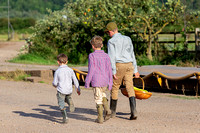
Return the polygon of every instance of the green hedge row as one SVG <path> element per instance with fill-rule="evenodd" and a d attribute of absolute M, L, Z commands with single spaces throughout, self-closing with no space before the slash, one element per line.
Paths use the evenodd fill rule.
<path fill-rule="evenodd" d="M 35 25 L 36 21 L 34 18 L 12 18 L 11 17 L 10 22 L 12 25 L 14 29 L 22 29 L 30 27 Z M 6 18 L 0 18 L 0 29 L 4 29 L 8 27 L 8 19 Z"/>

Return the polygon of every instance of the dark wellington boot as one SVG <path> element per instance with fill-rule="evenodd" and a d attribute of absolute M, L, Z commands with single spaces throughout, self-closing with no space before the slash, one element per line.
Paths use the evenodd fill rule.
<path fill-rule="evenodd" d="M 137 118 L 136 104 L 136 100 L 135 97 L 129 97 L 129 101 L 131 113 L 130 120 L 136 120 Z"/>
<path fill-rule="evenodd" d="M 115 100 L 111 99 L 110 102 L 110 106 L 111 114 L 111 118 L 114 118 L 116 116 L 116 112 L 117 100 Z"/>

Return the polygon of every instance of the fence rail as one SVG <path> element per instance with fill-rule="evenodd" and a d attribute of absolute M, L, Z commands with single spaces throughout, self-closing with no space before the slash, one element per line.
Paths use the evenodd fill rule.
<path fill-rule="evenodd" d="M 182 34 L 182 32 L 180 31 L 176 32 L 178 31 L 170 32 L 162 32 L 157 35 L 153 40 L 152 43 L 156 43 L 157 47 L 159 46 L 157 45 L 163 44 L 161 45 L 166 44 L 174 44 L 174 48 L 175 48 L 179 45 L 176 45 L 181 43 L 188 44 L 195 44 L 194 49 L 195 50 L 191 50 L 187 49 L 187 51 L 195 52 L 196 53 L 196 57 L 199 58 L 200 58 L 200 28 L 196 28 L 195 31 L 187 32 L 186 34 L 186 38 L 182 41 L 176 39 L 178 39 L 178 35 Z M 164 34 L 169 35 L 173 35 L 173 36 L 170 41 L 163 40 L 159 40 L 159 35 L 163 35 Z M 140 43 L 147 43 L 147 41 L 138 41 L 139 39 L 139 35 L 138 37 L 137 33 L 132 33 L 135 34 L 137 37 L 136 41 L 133 40 L 133 43 L 134 45 Z M 191 34 L 195 36 L 193 38 L 189 40 L 189 35 L 191 35 Z M 138 50 L 138 45 L 136 45 L 135 49 Z M 153 46 L 156 47 L 155 45 Z M 156 48 L 154 48 L 156 49 L 158 48 Z"/>

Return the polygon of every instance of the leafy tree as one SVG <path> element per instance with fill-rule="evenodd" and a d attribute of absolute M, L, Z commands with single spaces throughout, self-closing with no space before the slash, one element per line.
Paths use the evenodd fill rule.
<path fill-rule="evenodd" d="M 130 23 L 133 23 L 131 27 L 134 31 L 136 31 L 141 38 L 145 41 L 148 42 L 147 49 L 147 57 L 151 60 L 153 60 L 152 55 L 152 45 L 151 43 L 153 38 L 157 36 L 163 29 L 165 27 L 169 24 L 174 22 L 176 19 L 179 13 L 183 11 L 183 7 L 180 2 L 180 0 L 167 0 L 165 3 L 159 4 L 157 0 L 150 0 L 146 2 L 147 7 L 142 7 L 142 9 L 138 8 L 138 11 L 136 11 L 134 16 L 129 18 Z"/>

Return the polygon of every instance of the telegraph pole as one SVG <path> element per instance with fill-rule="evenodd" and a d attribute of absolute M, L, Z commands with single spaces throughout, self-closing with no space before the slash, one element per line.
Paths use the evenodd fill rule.
<path fill-rule="evenodd" d="M 12 36 L 10 36 L 10 26 L 11 26 L 10 21 L 10 12 L 9 8 L 10 8 L 9 0 L 7 2 L 7 6 L 0 6 L 0 8 L 7 8 L 8 13 L 7 17 L 8 21 L 8 40 L 10 40 Z M 12 28 L 13 27 L 11 27 L 11 28 Z M 13 29 L 13 31 L 14 31 L 14 30 Z"/>
<path fill-rule="evenodd" d="M 9 0 L 8 1 L 8 40 L 10 40 L 10 23 L 9 10 Z"/>

